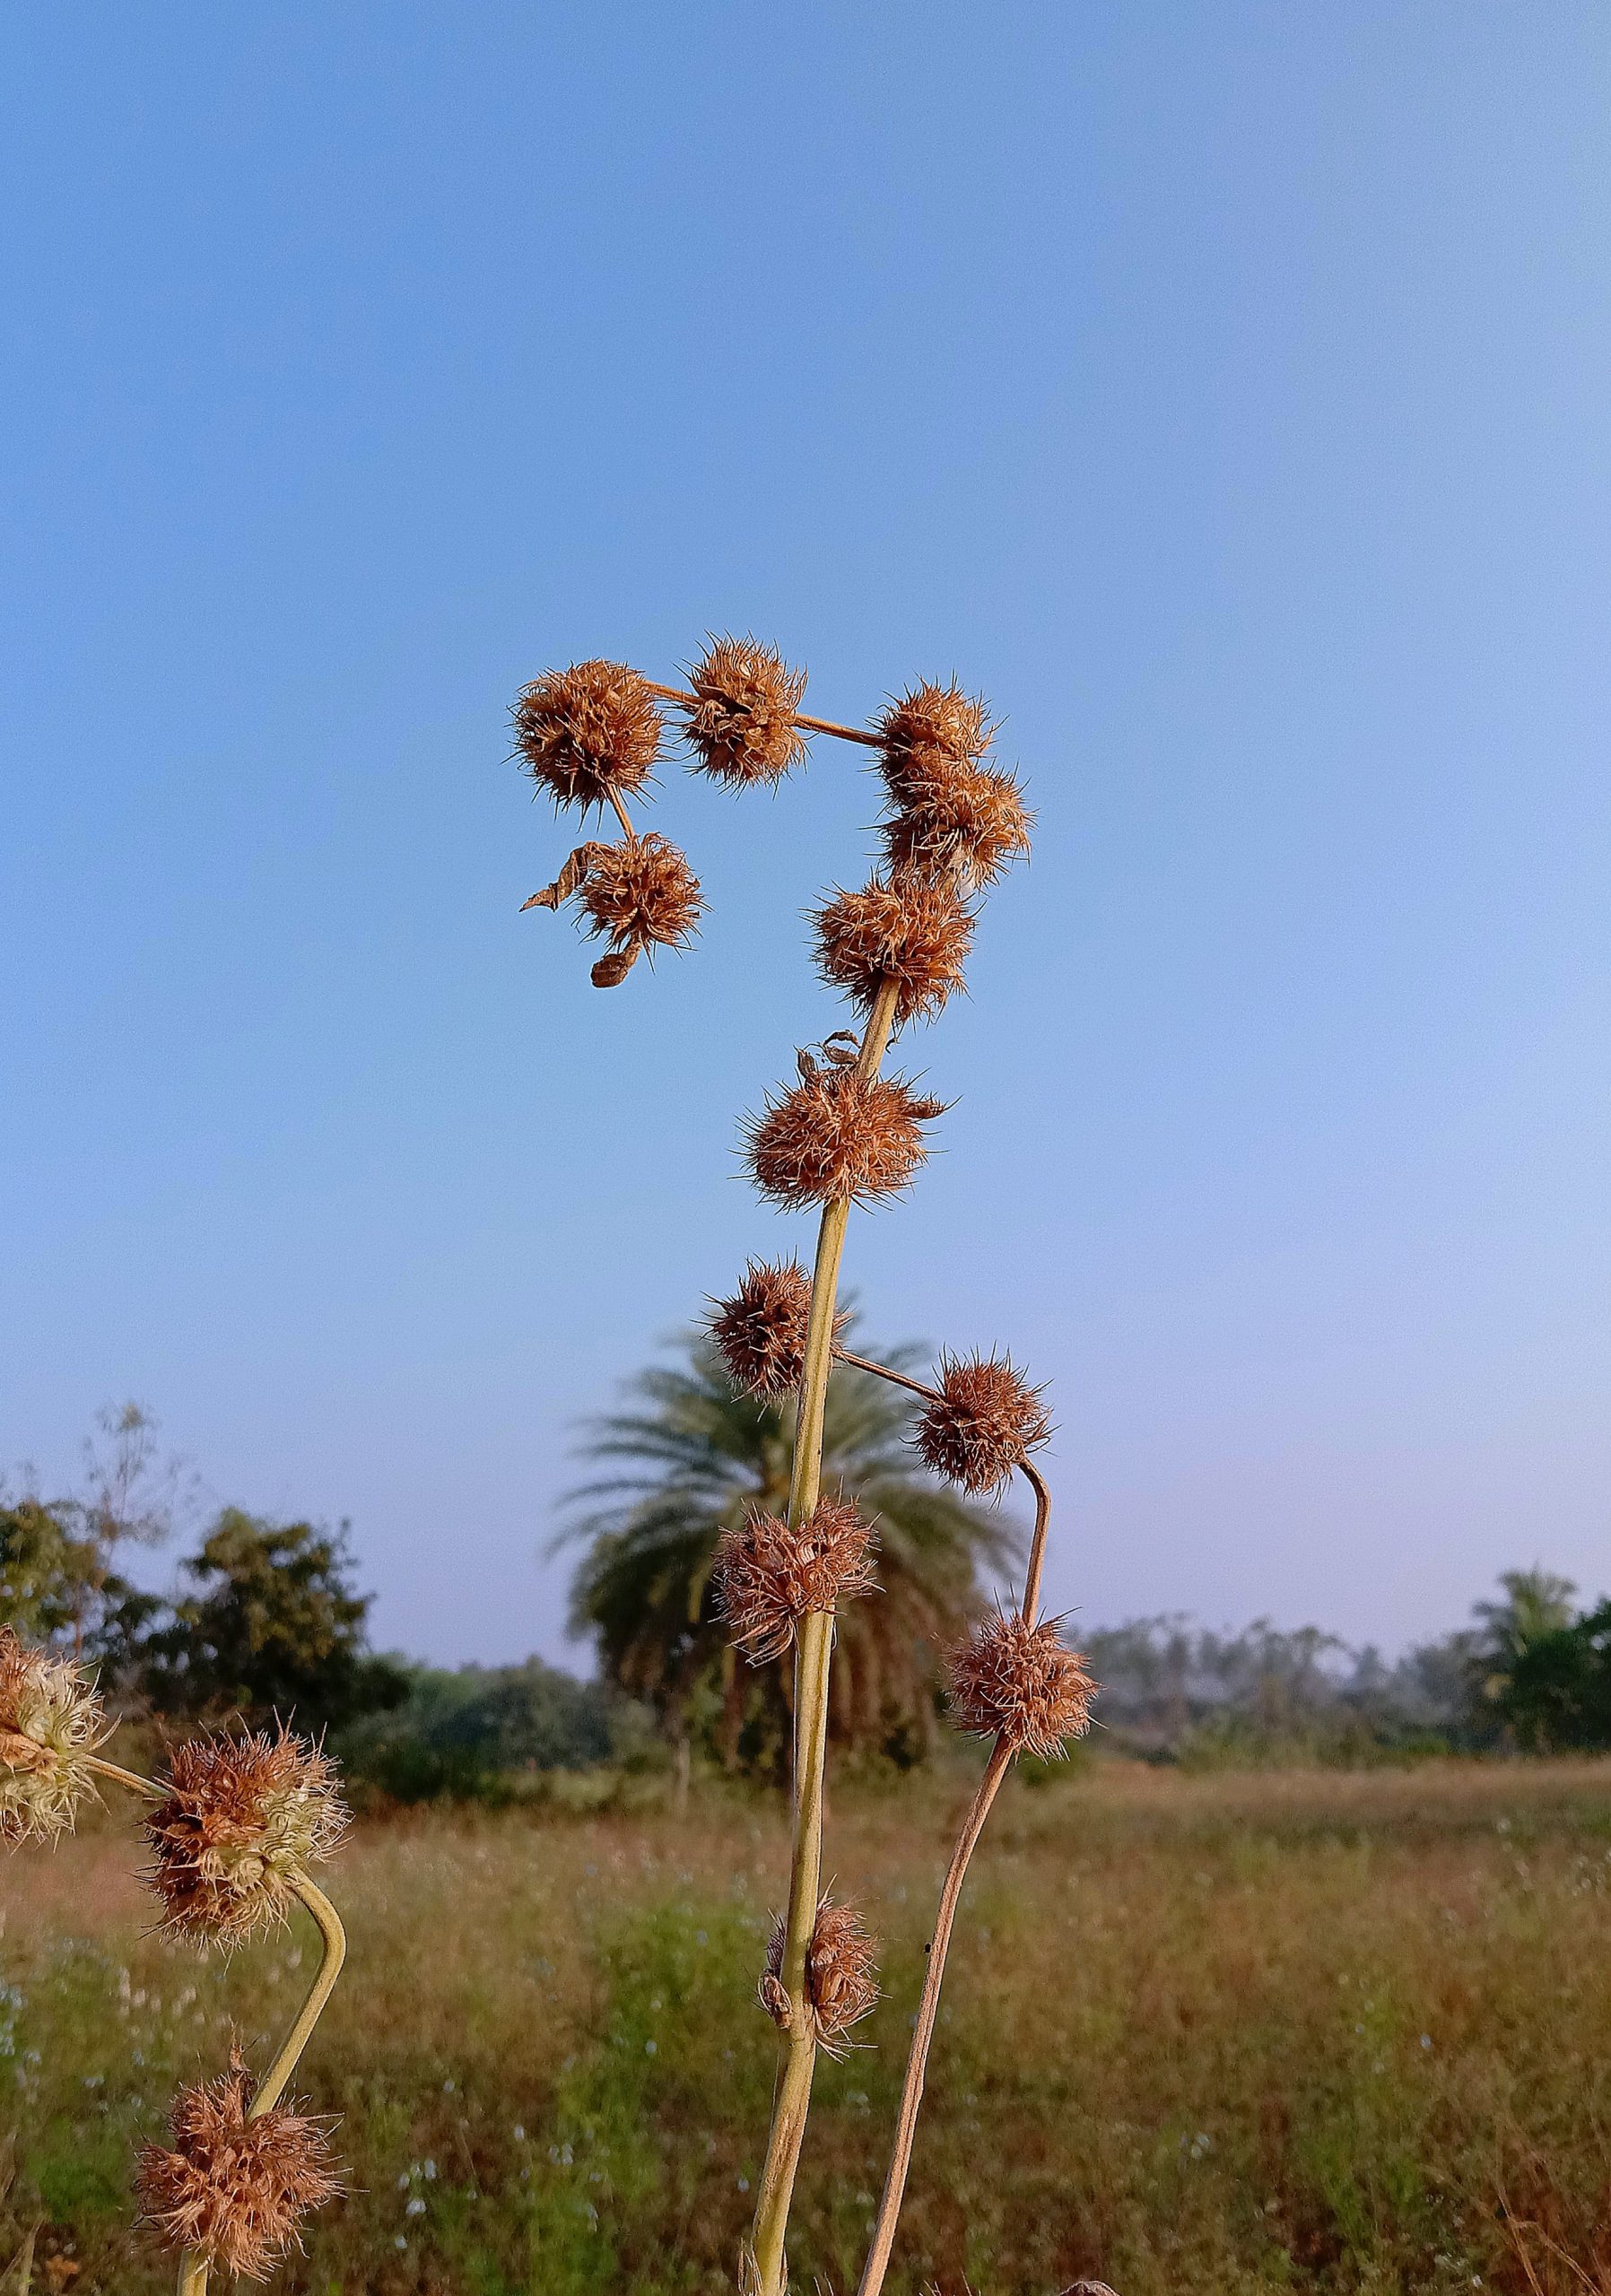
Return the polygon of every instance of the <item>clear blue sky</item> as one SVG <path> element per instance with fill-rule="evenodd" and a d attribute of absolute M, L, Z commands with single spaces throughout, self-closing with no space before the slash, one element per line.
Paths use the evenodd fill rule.
<path fill-rule="evenodd" d="M 157 5 L 8 10 L 0 177 L 4 362 L 4 1345 L 0 1452 L 62 1479 L 97 1404 L 141 1397 L 222 1500 L 352 1521 L 382 1639 L 446 1659 L 560 1648 L 563 1572 L 537 1564 L 573 1422 L 754 1252 L 809 1242 L 735 1177 L 736 1116 L 840 1017 L 809 974 L 799 909 L 863 867 L 874 795 L 853 754 L 828 744 L 774 802 L 666 774 L 656 822 L 687 845 L 713 904 L 698 952 L 599 996 L 569 924 L 517 911 L 570 841 L 507 762 L 507 701 L 541 667 L 604 652 L 667 677 L 712 629 L 753 629 L 810 665 L 816 709 L 861 718 L 910 678 L 953 671 L 994 700 L 1041 813 L 1036 855 L 989 906 L 968 1004 L 924 1034 L 915 1058 L 956 1109 L 910 1204 L 854 1222 L 848 1265 L 875 1334 L 1006 1345 L 1053 1387 L 1061 1529 L 1050 1592 L 1097 1622 L 1163 1607 L 1319 1622 L 1389 1644 L 1456 1622 L 1501 1566 L 1541 1558 L 1597 1591 L 1611 1583 L 1607 1083 L 1611 342 L 1611 20 L 1598 4 L 839 5 Z"/>

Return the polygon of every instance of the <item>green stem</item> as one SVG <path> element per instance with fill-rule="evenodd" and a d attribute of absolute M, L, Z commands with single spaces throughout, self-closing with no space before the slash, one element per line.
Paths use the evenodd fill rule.
<path fill-rule="evenodd" d="M 762 2296 L 784 2296 L 788 2219 L 810 2101 L 817 2040 L 806 1991 L 806 1966 L 820 1893 L 828 1697 L 833 1633 L 832 1615 L 813 1613 L 800 1622 L 796 1648 L 793 1822 L 789 1891 L 780 1979 L 791 2005 L 752 2234 L 752 2249 Z M 797 1527 L 818 1503 L 827 1384 L 832 1363 L 838 1282 L 849 1208 L 848 1199 L 827 1202 L 820 1222 L 796 1431 L 788 1520 Z M 898 992 L 893 981 L 882 984 L 867 1022 L 856 1066 L 864 1079 L 877 1074 L 893 1031 Z"/>
<path fill-rule="evenodd" d="M 306 1875 L 294 1875 L 291 1885 L 318 1926 L 324 1951 L 311 1987 L 280 2051 L 258 2085 L 246 2113 L 248 2121 L 263 2117 L 278 2103 L 337 1980 L 345 1957 L 346 1943 L 344 1926 L 333 1904 Z M 186 2250 L 180 2258 L 177 2296 L 206 2296 L 210 2267 L 206 2254 L 195 2248 Z"/>

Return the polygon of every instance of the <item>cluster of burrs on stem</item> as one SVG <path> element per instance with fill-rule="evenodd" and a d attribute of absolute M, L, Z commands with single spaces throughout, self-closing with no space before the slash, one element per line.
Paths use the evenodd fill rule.
<path fill-rule="evenodd" d="M 648 784 L 671 717 L 694 769 L 732 787 L 773 784 L 805 759 L 812 735 L 831 735 L 870 749 L 883 787 L 879 865 L 860 890 L 834 889 L 812 914 L 817 968 L 826 986 L 847 997 L 862 1025 L 797 1054 L 797 1077 L 769 1096 L 745 1128 L 744 1154 L 756 1188 L 783 1210 L 819 1210 L 815 1263 L 752 1261 L 733 1295 L 716 1303 L 710 1329 L 736 1388 L 767 1402 L 797 1395 L 791 1492 L 785 1516 L 753 1509 L 721 1537 L 712 1576 L 716 1596 L 736 1646 L 757 1665 L 794 1656 L 794 1816 L 788 1903 L 773 1933 L 759 1991 L 784 2046 L 745 2280 L 762 2296 L 779 2296 L 787 2283 L 785 2233 L 818 2048 L 836 2049 L 878 1998 L 872 1944 L 856 1911 L 821 1891 L 824 1760 L 834 1619 L 840 1603 L 875 1594 L 876 1529 L 849 1499 L 820 1490 L 824 1393 L 836 1362 L 894 1381 L 919 1399 L 910 1437 L 927 1467 L 973 1494 L 995 1492 L 1021 1473 L 1034 1493 L 1035 1518 L 1021 1600 L 977 1618 L 947 1661 L 950 1710 L 960 1729 L 991 1740 L 991 1753 L 948 1870 L 927 1963 L 892 2158 L 860 2292 L 875 2296 L 884 2278 L 904 2187 L 951 1929 L 967 1863 L 1006 1772 L 1022 1752 L 1049 1758 L 1087 1728 L 1094 1683 L 1053 1620 L 1038 1615 L 1050 1499 L 1032 1456 L 1051 1434 L 1041 1395 L 1005 1356 L 945 1354 L 931 1385 L 849 1352 L 836 1290 L 849 1207 L 888 1201 L 911 1183 L 945 1104 L 883 1069 L 892 1035 L 937 1015 L 963 982 L 981 897 L 1029 847 L 1031 820 L 1014 777 L 988 761 L 995 733 L 985 705 L 950 683 L 916 684 L 865 728 L 802 716 L 806 675 L 751 639 L 712 640 L 681 689 L 656 684 L 622 664 L 589 661 L 524 688 L 513 709 L 517 750 L 536 783 L 560 804 L 614 811 L 623 841 L 578 846 L 553 883 L 527 904 L 556 908 L 571 897 L 609 948 L 592 970 L 597 986 L 617 985 L 642 951 L 685 945 L 704 904 L 696 878 L 675 846 L 636 831 L 626 806 Z"/>
<path fill-rule="evenodd" d="M 95 1687 L 72 1660 L 28 1646 L 9 1627 L 0 1628 L 0 1838 L 15 1844 L 58 1839 L 108 1779 L 153 1805 L 143 1825 L 152 1859 L 144 1877 L 161 1904 L 163 1930 L 204 1950 L 228 1950 L 285 1923 L 299 1902 L 317 1921 L 324 1950 L 311 1989 L 272 2066 L 256 2083 L 236 2049 L 223 2077 L 181 2090 L 172 2109 L 170 2144 L 145 2148 L 138 2167 L 144 2220 L 179 2257 L 179 2296 L 204 2296 L 212 2269 L 258 2281 L 300 2240 L 306 2214 L 341 2192 L 326 2123 L 282 2102 L 292 2073 L 337 1978 L 346 1945 L 340 1918 L 309 1873 L 338 1847 L 347 1823 L 332 1766 L 318 1747 L 289 1732 L 207 1735 L 177 1745 L 162 1779 L 149 1780 L 101 1757 L 109 1731 Z"/>

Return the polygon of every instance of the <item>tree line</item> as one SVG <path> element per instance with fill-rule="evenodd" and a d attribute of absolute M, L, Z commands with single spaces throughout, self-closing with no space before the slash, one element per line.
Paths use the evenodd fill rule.
<path fill-rule="evenodd" d="M 600 1673 L 586 1682 L 534 1657 L 517 1666 L 435 1669 L 373 1650 L 346 1527 L 269 1521 L 225 1506 L 205 1525 L 166 1596 L 145 1592 L 126 1572 L 126 1551 L 168 1541 L 186 1509 L 179 1471 L 158 1454 L 152 1421 L 133 1404 L 102 1414 L 73 1491 L 47 1499 L 31 1478 L 0 1496 L 0 1621 L 92 1666 L 115 1707 L 159 1731 L 290 1721 L 331 1739 L 358 1779 L 396 1798 L 500 1793 L 533 1773 L 675 1760 L 776 1780 L 786 1774 L 790 1686 L 786 1665 L 751 1667 L 735 1656 L 716 1613 L 710 1576 L 718 1537 L 752 1503 L 775 1507 L 788 1488 L 793 1433 L 787 1411 L 735 1394 L 708 1345 L 692 1336 L 675 1360 L 631 1381 L 625 1407 L 588 1424 L 582 1445 L 595 1472 L 570 1497 L 557 1544 L 576 1549 L 570 1624 L 595 1644 Z M 1084 1632 L 1106 1743 L 1145 1758 L 1192 1761 L 1390 1760 L 1435 1751 L 1546 1752 L 1611 1749 L 1611 1600 L 1578 1609 L 1572 1583 L 1537 1567 L 1509 1572 L 1467 1627 L 1389 1662 L 1314 1627 L 1283 1631 L 1266 1619 L 1228 1633 L 1171 1614 Z M 856 1606 L 844 1622 L 832 1731 L 843 1760 L 905 1766 L 925 1760 L 938 1741 L 938 1657 L 1022 1551 L 1011 1518 L 961 1500 L 915 1466 L 905 1443 L 909 1406 L 900 1392 L 851 1371 L 831 1388 L 823 1482 L 879 1520 L 881 1602 Z"/>

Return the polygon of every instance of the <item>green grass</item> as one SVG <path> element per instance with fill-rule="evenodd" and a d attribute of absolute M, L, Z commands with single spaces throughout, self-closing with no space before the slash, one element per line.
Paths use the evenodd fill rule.
<path fill-rule="evenodd" d="M 1431 1764 L 1406 1772 L 1173 1775 L 1099 1762 L 1038 1789 L 1010 1787 L 975 1869 L 958 1934 L 892 2289 L 1049 2296 L 1084 2273 L 1136 2296 L 1242 2296 L 1246 2291 L 1611 2292 L 1611 1766 Z M 325 2296 L 551 2296 L 728 2289 L 764 2138 L 775 2045 L 753 1989 L 787 1854 L 782 1813 L 770 1803 L 697 1794 L 691 1813 L 426 1814 L 361 1828 L 328 1881 L 350 1921 L 352 1960 L 306 2064 L 305 2094 L 335 2114 L 352 2186 L 274 2283 Z M 151 1937 L 129 1836 L 109 1824 L 52 1856 L 27 1850 L 6 1859 L 0 1958 L 0 2274 L 38 2228 L 34 2288 L 135 2296 L 171 2286 L 171 2271 L 129 2225 L 132 2151 L 160 2130 L 175 2084 L 222 2068 L 231 2024 L 257 2056 L 295 2009 L 316 1946 L 299 1930 L 217 1964 Z M 863 2050 L 821 2068 L 791 2243 L 796 2288 L 853 2288 L 883 2169 L 928 1918 L 967 1779 L 954 1773 L 894 1792 L 843 1791 L 831 1813 L 830 1863 L 884 1936 L 883 2001 Z"/>

